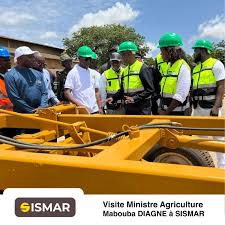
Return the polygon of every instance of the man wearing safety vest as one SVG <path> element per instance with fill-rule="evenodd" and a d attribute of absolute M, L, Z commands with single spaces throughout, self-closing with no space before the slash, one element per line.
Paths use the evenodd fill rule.
<path fill-rule="evenodd" d="M 114 99 L 113 98 L 113 96 L 120 90 L 121 86 L 122 75 L 124 70 L 125 69 L 121 67 L 121 56 L 119 53 L 115 52 L 110 55 L 110 58 L 111 68 L 105 71 L 102 75 L 102 89 L 106 90 L 105 91 L 105 94 L 107 99 L 110 98 Z M 116 101 L 111 102 L 111 104 L 107 103 L 107 113 L 110 114 L 117 114 L 122 115 L 120 114 L 125 114 L 124 107 L 122 103 L 121 99 L 119 99 Z"/>
<path fill-rule="evenodd" d="M 167 69 L 168 63 L 164 61 L 162 55 L 159 53 L 156 57 L 156 66 L 158 70 L 161 75 L 165 74 Z"/>
<path fill-rule="evenodd" d="M 175 33 L 166 33 L 160 38 L 158 47 L 160 48 L 161 52 L 162 60 L 168 64 L 161 64 L 165 66 L 160 66 L 160 73 L 162 74 L 162 78 L 160 84 L 161 89 L 160 94 L 161 94 L 158 113 L 161 115 L 188 115 L 190 112 L 189 94 L 191 83 L 191 74 L 190 67 L 184 59 L 184 51 L 180 48 L 183 44 L 181 37 Z"/>
<path fill-rule="evenodd" d="M 194 61 L 198 64 L 194 68 L 192 74 L 192 93 L 193 103 L 194 107 L 192 115 L 195 116 L 221 116 L 221 110 L 224 93 L 225 70 L 222 62 L 210 56 L 211 51 L 213 47 L 212 43 L 207 40 L 201 39 L 197 40 L 193 47 L 194 51 Z M 225 157 L 223 153 L 217 153 L 218 167 L 225 168 Z M 215 139 L 223 139 L 225 138 L 219 137 L 215 137 Z"/>
<path fill-rule="evenodd" d="M 142 62 L 138 61 L 135 57 L 135 55 L 138 51 L 136 44 L 130 41 L 125 41 L 120 44 L 118 52 L 121 54 L 123 62 L 128 66 L 124 69 L 123 76 L 123 80 L 121 88 L 119 92 L 118 91 L 120 97 L 124 98 L 125 102 L 125 113 L 128 115 L 147 115 L 151 114 L 151 98 L 154 94 L 153 75 L 147 66 Z M 115 102 L 115 95 L 113 99 Z"/>
<path fill-rule="evenodd" d="M 13 106 L 7 95 L 4 78 L 5 73 L 11 68 L 10 58 L 10 54 L 8 50 L 5 48 L 4 47 L 0 47 L 0 109 L 8 110 L 12 111 Z"/>

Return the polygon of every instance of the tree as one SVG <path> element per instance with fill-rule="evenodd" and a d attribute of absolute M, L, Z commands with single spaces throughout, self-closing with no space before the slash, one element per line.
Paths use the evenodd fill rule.
<path fill-rule="evenodd" d="M 71 38 L 67 38 L 63 39 L 64 45 L 67 49 L 66 51 L 70 56 L 74 56 L 80 46 L 87 45 L 91 47 L 95 51 L 98 56 L 98 65 L 102 65 L 104 63 L 108 60 L 108 51 L 114 44 L 119 44 L 123 41 L 129 40 L 135 42 L 138 47 L 141 54 L 145 55 L 150 49 L 145 45 L 145 38 L 141 35 L 136 32 L 134 28 L 129 27 L 121 25 L 113 24 L 112 25 L 94 26 L 86 28 L 82 28 L 76 32 L 73 33 Z"/>
<path fill-rule="evenodd" d="M 144 61 L 145 64 L 149 66 L 155 66 L 156 64 L 155 59 L 152 57 L 148 57 L 150 58 L 145 58 Z"/>
<path fill-rule="evenodd" d="M 213 58 L 215 58 L 219 60 L 224 64 L 225 64 L 225 40 L 221 40 L 223 41 L 218 42 L 220 43 L 214 44 L 214 47 L 211 54 Z"/>

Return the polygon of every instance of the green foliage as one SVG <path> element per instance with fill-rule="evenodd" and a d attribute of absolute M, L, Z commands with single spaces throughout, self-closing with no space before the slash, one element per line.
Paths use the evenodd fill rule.
<path fill-rule="evenodd" d="M 146 58 L 144 59 L 144 63 L 149 66 L 155 66 L 156 64 L 155 59 L 152 57 L 148 58 Z"/>
<path fill-rule="evenodd" d="M 215 58 L 219 60 L 225 65 L 225 40 L 221 40 L 223 41 L 218 42 L 220 43 L 214 44 L 214 47 L 211 54 L 213 58 Z"/>
<path fill-rule="evenodd" d="M 94 26 L 86 28 L 82 28 L 78 31 L 73 33 L 71 38 L 67 38 L 63 39 L 65 48 L 67 49 L 66 51 L 70 56 L 74 57 L 76 53 L 78 48 L 83 45 L 87 45 L 91 47 L 93 51 L 97 52 L 98 58 L 98 65 L 102 65 L 104 63 L 108 60 L 108 50 L 114 45 L 118 45 L 122 42 L 127 40 L 135 42 L 139 49 L 140 53 L 145 55 L 148 52 L 149 48 L 143 44 L 146 42 L 144 37 L 136 32 L 133 28 L 121 25 L 111 24 L 113 25 L 98 26 Z"/>

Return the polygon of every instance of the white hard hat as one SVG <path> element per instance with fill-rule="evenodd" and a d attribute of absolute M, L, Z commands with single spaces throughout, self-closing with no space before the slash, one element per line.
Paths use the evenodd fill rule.
<path fill-rule="evenodd" d="M 121 55 L 119 53 L 115 52 L 116 53 L 112 53 L 110 56 L 110 61 L 121 61 Z"/>
<path fill-rule="evenodd" d="M 23 55 L 31 55 L 37 52 L 38 51 L 32 51 L 29 47 L 25 46 L 20 46 L 22 47 L 18 47 L 15 51 L 14 61 L 15 63 L 17 62 L 17 58 L 18 58 Z"/>

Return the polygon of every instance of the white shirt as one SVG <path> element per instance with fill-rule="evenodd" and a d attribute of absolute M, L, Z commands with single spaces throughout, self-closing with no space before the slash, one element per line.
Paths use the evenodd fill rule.
<path fill-rule="evenodd" d="M 93 69 L 91 69 L 89 68 L 91 72 L 91 74 L 93 78 L 94 80 L 95 78 L 95 88 L 97 89 L 101 88 L 100 87 L 101 74 L 97 71 Z"/>
<path fill-rule="evenodd" d="M 107 87 L 107 79 L 105 73 L 106 72 L 102 73 L 100 84 L 100 91 L 103 104 L 104 102 L 103 106 L 105 105 L 105 101 L 107 98 L 106 85 Z M 121 70 L 121 67 L 120 68 Z"/>
<path fill-rule="evenodd" d="M 81 67 L 77 64 L 73 68 L 68 74 L 66 80 L 64 88 L 71 89 L 74 97 L 76 99 L 84 105 L 86 106 L 90 113 L 93 113 L 99 111 L 99 110 L 96 99 L 95 93 L 95 89 L 98 85 L 95 78 L 96 76 L 92 69 L 85 69 Z"/>
<path fill-rule="evenodd" d="M 225 78 L 225 69 L 223 63 L 220 61 L 218 59 L 214 65 L 212 70 L 215 76 L 216 80 L 217 81 L 224 80 Z"/>
<path fill-rule="evenodd" d="M 189 93 L 191 85 L 191 74 L 190 69 L 186 66 L 188 65 L 183 64 L 180 69 L 180 72 L 178 76 L 176 89 L 176 93 L 174 94 L 173 99 L 174 99 L 182 103 L 185 101 Z"/>
<path fill-rule="evenodd" d="M 107 80 L 105 74 L 103 73 L 101 77 L 100 86 L 100 91 L 103 104 L 102 106 L 104 107 L 106 99 L 107 99 L 107 91 L 106 93 Z"/>
<path fill-rule="evenodd" d="M 47 89 L 48 95 L 48 100 L 50 100 L 50 98 L 53 102 L 54 103 L 59 103 L 59 101 L 56 96 L 52 89 L 51 83 L 50 72 L 49 74 L 48 70 L 44 69 L 43 70 L 44 81 Z"/>

